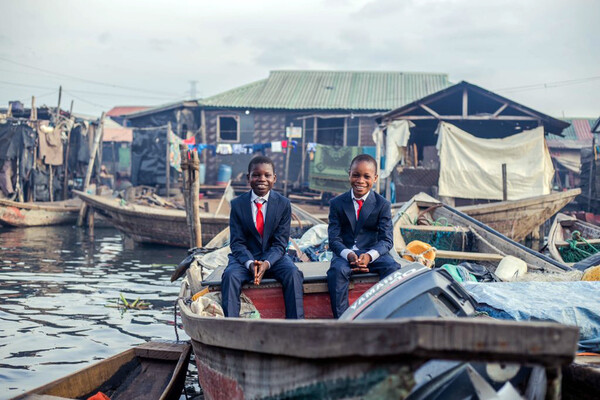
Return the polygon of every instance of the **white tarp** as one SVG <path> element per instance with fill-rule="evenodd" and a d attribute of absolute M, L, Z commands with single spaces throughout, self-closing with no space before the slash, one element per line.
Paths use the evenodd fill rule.
<path fill-rule="evenodd" d="M 410 136 L 410 127 L 414 126 L 414 124 L 407 120 L 397 120 L 387 124 L 387 133 L 385 141 L 385 148 L 383 153 L 385 156 L 385 168 L 382 168 L 379 174 L 379 178 L 384 179 L 388 177 L 399 162 L 401 161 L 403 154 L 402 148 L 406 147 Z M 379 134 L 378 136 L 379 127 L 377 127 L 373 133 L 373 139 L 376 144 L 379 145 L 378 140 Z"/>
<path fill-rule="evenodd" d="M 501 139 L 486 139 L 478 138 L 449 123 L 441 122 L 438 127 L 438 138 L 437 147 L 440 160 L 439 195 L 451 197 L 502 200 L 502 164 L 507 164 L 507 192 L 508 200 L 515 200 L 550 193 L 554 170 L 548 149 L 545 142 L 543 126 Z"/>

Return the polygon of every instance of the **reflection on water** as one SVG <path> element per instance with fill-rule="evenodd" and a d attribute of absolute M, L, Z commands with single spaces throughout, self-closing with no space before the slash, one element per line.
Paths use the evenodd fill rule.
<path fill-rule="evenodd" d="M 94 237 L 90 237 L 85 229 L 66 226 L 20 229 L 0 228 L 0 399 L 8 398 L 82 368 L 94 361 L 100 360 L 148 340 L 156 339 L 175 340 L 173 307 L 179 291 L 179 282 L 171 283 L 170 276 L 175 267 L 186 255 L 186 249 L 156 246 L 136 246 L 130 249 L 124 247 L 120 234 L 114 229 L 96 229 Z M 123 311 L 109 306 L 122 294 L 129 300 L 140 299 L 151 304 L 149 309 Z M 179 329 L 180 340 L 189 338 Z"/>

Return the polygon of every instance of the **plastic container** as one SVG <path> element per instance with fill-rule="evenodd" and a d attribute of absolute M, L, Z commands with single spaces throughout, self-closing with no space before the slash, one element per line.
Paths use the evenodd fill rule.
<path fill-rule="evenodd" d="M 226 185 L 229 180 L 231 179 L 232 173 L 232 167 L 228 165 L 222 164 L 219 167 L 218 171 L 217 184 L 220 185 Z"/>
<path fill-rule="evenodd" d="M 513 256 L 508 255 L 503 258 L 500 262 L 495 272 L 496 276 L 502 280 L 508 282 L 516 280 L 517 277 L 524 275 L 527 271 L 527 265 L 524 261 L 517 258 Z"/>
<path fill-rule="evenodd" d="M 204 185 L 205 184 L 206 168 L 205 164 L 201 163 L 199 165 L 199 183 L 200 185 Z"/>

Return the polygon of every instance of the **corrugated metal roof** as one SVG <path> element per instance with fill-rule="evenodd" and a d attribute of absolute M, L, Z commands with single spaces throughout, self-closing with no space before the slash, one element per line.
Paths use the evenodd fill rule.
<path fill-rule="evenodd" d="M 594 119 L 574 118 L 570 119 L 560 118 L 562 120 L 571 124 L 571 125 L 563 130 L 563 137 L 551 134 L 548 134 L 547 141 L 549 147 L 554 148 L 576 149 L 591 146 L 592 142 L 592 137 L 591 128 L 595 121 Z"/>
<path fill-rule="evenodd" d="M 112 117 L 116 117 L 136 112 L 146 110 L 152 107 L 148 106 L 116 106 L 109 110 L 106 114 L 106 116 Z"/>
<path fill-rule="evenodd" d="M 334 110 L 357 110 L 384 111 L 399 107 L 450 86 L 447 74 L 435 73 L 324 71 L 271 71 L 267 79 L 251 83 L 199 101 L 200 106 L 263 109 Z"/>

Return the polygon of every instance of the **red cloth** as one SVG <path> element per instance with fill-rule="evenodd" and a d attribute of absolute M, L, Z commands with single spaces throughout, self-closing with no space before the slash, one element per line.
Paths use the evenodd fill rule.
<path fill-rule="evenodd" d="M 196 144 L 195 141 L 195 136 L 193 136 L 188 139 L 183 140 L 183 143 L 186 144 L 190 145 L 194 145 Z"/>
<path fill-rule="evenodd" d="M 88 398 L 87 400 L 110 400 L 110 398 L 108 396 L 101 392 L 99 392 L 94 395 Z"/>
<path fill-rule="evenodd" d="M 263 203 L 257 201 L 255 203 L 257 208 L 256 223 L 256 227 L 262 239 L 263 236 L 264 230 L 264 219 L 263 214 L 261 208 L 262 210 Z"/>
<path fill-rule="evenodd" d="M 365 200 L 359 199 L 355 199 L 355 200 L 358 204 L 357 217 L 357 221 L 358 221 L 361 209 L 363 205 L 364 201 Z"/>

